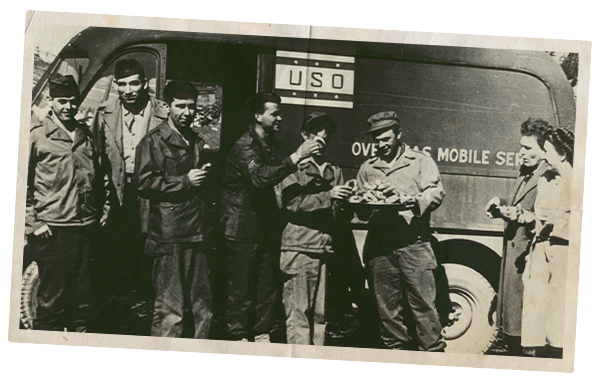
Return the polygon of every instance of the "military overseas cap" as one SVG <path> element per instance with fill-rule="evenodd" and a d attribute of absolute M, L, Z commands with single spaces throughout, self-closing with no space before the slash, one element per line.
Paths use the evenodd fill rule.
<path fill-rule="evenodd" d="M 80 93 L 77 85 L 73 76 L 69 75 L 63 76 L 59 74 L 52 76 L 49 82 L 49 89 L 50 97 L 54 98 L 57 97 L 72 97 L 74 96 L 79 97 Z"/>
<path fill-rule="evenodd" d="M 127 59 L 119 61 L 115 64 L 115 73 L 114 75 L 115 79 L 119 79 L 128 77 L 137 74 L 139 75 L 141 79 L 145 79 L 145 73 L 143 68 L 137 60 L 133 59 Z"/>
<path fill-rule="evenodd" d="M 330 127 L 332 132 L 336 132 L 337 126 L 332 116 L 328 114 L 321 112 L 313 112 L 308 114 L 304 120 L 302 126 L 302 131 L 309 131 L 310 129 L 319 125 L 324 125 Z"/>
<path fill-rule="evenodd" d="M 378 131 L 396 126 L 400 127 L 399 118 L 396 112 L 392 111 L 383 111 L 375 114 L 368 119 L 368 123 L 370 124 L 370 128 L 367 132 L 367 134 L 371 134 Z"/>

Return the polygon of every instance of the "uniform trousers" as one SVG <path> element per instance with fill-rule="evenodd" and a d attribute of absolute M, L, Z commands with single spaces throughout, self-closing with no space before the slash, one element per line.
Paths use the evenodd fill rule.
<path fill-rule="evenodd" d="M 103 248 L 109 262 L 104 266 L 109 268 L 105 273 L 113 281 L 112 286 L 108 294 L 114 294 L 122 296 L 136 296 L 140 298 L 147 298 L 152 292 L 152 281 L 151 277 L 152 267 L 152 260 L 145 256 L 145 237 L 141 229 L 139 205 L 135 189 L 132 183 L 125 183 L 123 201 L 121 206 L 115 207 L 108 222 L 108 226 L 104 231 L 105 242 Z"/>
<path fill-rule="evenodd" d="M 327 270 L 326 265 L 329 254 L 312 254 L 293 251 L 282 251 L 280 263 L 281 270 L 286 277 L 283 290 L 283 301 L 286 317 L 287 342 L 291 344 L 324 345 L 326 325 L 325 318 L 325 306 Z"/>
<path fill-rule="evenodd" d="M 429 242 L 419 242 L 395 250 L 392 254 L 385 256 L 377 256 L 369 262 L 371 276 L 381 322 L 381 337 L 386 347 L 392 349 L 417 349 L 423 351 L 442 351 L 446 346 L 441 334 L 441 325 L 435 304 L 436 296 L 436 285 L 433 271 L 437 265 L 433 251 Z"/>
<path fill-rule="evenodd" d="M 275 283 L 275 276 L 278 254 L 274 252 L 275 247 L 267 242 L 259 243 L 245 242 L 226 239 L 224 245 L 227 256 L 227 263 L 229 287 L 229 294 L 227 308 L 227 326 L 231 337 L 237 340 L 245 338 L 249 339 L 261 335 L 269 334 L 273 329 L 274 325 L 273 321 L 276 310 L 276 299 L 277 293 Z"/>
<path fill-rule="evenodd" d="M 48 238 L 43 239 L 30 236 L 28 247 L 31 257 L 38 264 L 39 278 L 39 284 L 36 297 L 37 301 L 36 316 L 33 322 L 33 330 L 63 331 L 66 329 L 70 331 L 86 332 L 90 318 L 92 305 L 91 266 L 91 257 L 92 243 L 95 227 L 62 227 L 50 226 L 53 235 Z"/>
<path fill-rule="evenodd" d="M 197 339 L 204 339 L 208 338 L 212 316 L 212 297 L 208 274 L 207 259 L 201 243 L 171 243 L 172 253 L 157 257 L 154 261 L 153 282 L 156 294 L 151 332 L 151 336 L 170 337 L 180 337 L 183 330 L 184 319 L 187 315 L 192 319 L 194 326 L 193 337 Z"/>

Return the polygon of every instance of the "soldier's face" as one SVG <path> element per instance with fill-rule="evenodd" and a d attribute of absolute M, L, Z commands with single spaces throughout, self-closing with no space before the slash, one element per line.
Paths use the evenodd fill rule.
<path fill-rule="evenodd" d="M 302 136 L 304 140 L 311 140 L 316 141 L 321 144 L 319 150 L 316 154 L 318 156 L 322 156 L 331 139 L 332 133 L 324 126 L 315 128 L 309 132 L 303 131 Z"/>
<path fill-rule="evenodd" d="M 124 78 L 116 79 L 115 82 L 117 89 L 118 94 L 122 102 L 129 105 L 135 104 L 139 102 L 146 96 L 148 84 L 141 78 L 139 74 L 135 74 Z"/>
<path fill-rule="evenodd" d="M 533 136 L 522 136 L 520 142 L 521 148 L 519 152 L 521 156 L 523 163 L 526 167 L 534 167 L 538 165 L 540 161 L 544 159 L 545 154 L 543 149 L 539 145 L 536 138 Z"/>
<path fill-rule="evenodd" d="M 194 115 L 196 108 L 196 101 L 193 99 L 180 99 L 174 98 L 172 102 L 169 107 L 169 115 L 174 124 L 178 128 L 188 128 L 193 121 Z"/>
<path fill-rule="evenodd" d="M 281 112 L 278 104 L 271 102 L 265 102 L 265 110 L 263 114 L 257 113 L 255 116 L 256 119 L 267 133 L 278 132 L 280 131 L 280 124 L 282 120 Z"/>
<path fill-rule="evenodd" d="M 381 157 L 388 157 L 392 156 L 396 154 L 400 145 L 401 130 L 397 132 L 393 129 L 389 129 L 381 133 L 375 133 L 373 136 L 373 142 L 377 149 L 377 155 Z"/>
<path fill-rule="evenodd" d="M 56 97 L 51 99 L 51 106 L 53 113 L 59 120 L 63 121 L 69 121 L 73 120 L 78 111 L 79 103 L 79 99 L 75 96 L 70 97 Z"/>

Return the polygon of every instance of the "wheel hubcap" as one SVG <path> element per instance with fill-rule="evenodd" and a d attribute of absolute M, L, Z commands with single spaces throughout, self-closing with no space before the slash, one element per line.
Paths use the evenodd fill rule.
<path fill-rule="evenodd" d="M 459 292 L 451 292 L 450 297 L 452 304 L 452 311 L 449 315 L 449 325 L 443 329 L 442 334 L 446 340 L 453 340 L 458 338 L 465 334 L 471 326 L 473 319 L 473 306 L 470 300 L 463 294 Z"/>

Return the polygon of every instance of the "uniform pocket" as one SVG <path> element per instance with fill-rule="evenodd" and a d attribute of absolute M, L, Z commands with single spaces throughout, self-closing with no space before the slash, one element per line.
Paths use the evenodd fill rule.
<path fill-rule="evenodd" d="M 175 203 L 165 202 L 159 202 L 158 207 L 160 218 L 160 229 L 164 238 L 185 238 L 199 235 L 200 229 L 201 212 L 199 198 Z"/>
<path fill-rule="evenodd" d="M 432 270 L 438 267 L 435 255 L 429 242 L 419 241 L 415 243 L 399 249 L 394 252 L 397 257 L 401 267 L 408 269 L 427 269 Z"/>

